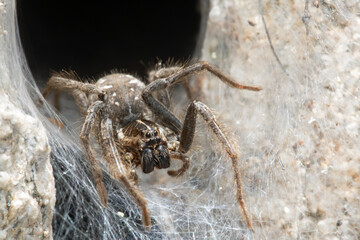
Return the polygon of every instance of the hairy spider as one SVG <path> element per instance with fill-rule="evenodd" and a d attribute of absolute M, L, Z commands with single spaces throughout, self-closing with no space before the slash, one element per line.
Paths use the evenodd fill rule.
<path fill-rule="evenodd" d="M 148 231 L 151 226 L 151 220 L 146 201 L 142 193 L 137 186 L 137 175 L 135 171 L 136 167 L 141 166 L 143 173 L 150 173 L 156 168 L 161 169 L 170 167 L 171 159 L 177 159 L 183 162 L 181 169 L 167 171 L 170 176 L 181 176 L 189 167 L 189 161 L 186 155 L 192 144 L 195 131 L 197 114 L 199 113 L 214 133 L 231 159 L 234 174 L 236 198 L 242 211 L 247 227 L 252 230 L 252 224 L 246 209 L 245 203 L 243 198 L 240 175 L 238 169 L 238 155 L 216 120 L 214 115 L 206 105 L 199 101 L 192 101 L 187 109 L 184 122 L 180 122 L 168 109 L 170 101 L 167 89 L 171 85 L 185 81 L 188 75 L 204 70 L 213 74 L 230 87 L 255 91 L 261 90 L 261 88 L 239 84 L 216 68 L 206 62 L 201 61 L 186 67 L 180 67 L 160 68 L 149 73 L 149 83 L 146 87 L 143 82 L 130 75 L 117 73 L 100 78 L 95 84 L 83 83 L 65 74 L 54 74 L 49 80 L 43 93 L 44 97 L 53 89 L 70 93 L 74 98 L 85 120 L 80 135 L 83 144 L 86 151 L 98 194 L 101 202 L 105 207 L 109 204 L 101 170 L 90 141 L 90 134 L 94 135 L 102 149 L 104 159 L 108 163 L 110 174 L 123 184 L 141 210 L 143 224 Z"/>

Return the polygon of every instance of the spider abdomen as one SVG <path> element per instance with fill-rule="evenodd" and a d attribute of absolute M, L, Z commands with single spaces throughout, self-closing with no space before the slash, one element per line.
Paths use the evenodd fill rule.
<path fill-rule="evenodd" d="M 139 80 L 131 75 L 125 74 L 111 74 L 99 79 L 96 83 L 96 86 L 101 90 L 106 93 L 107 97 L 107 109 L 110 117 L 113 121 L 118 127 L 122 127 L 133 121 L 144 117 L 150 115 L 150 113 L 146 106 L 141 97 L 142 92 L 145 87 L 144 83 Z"/>

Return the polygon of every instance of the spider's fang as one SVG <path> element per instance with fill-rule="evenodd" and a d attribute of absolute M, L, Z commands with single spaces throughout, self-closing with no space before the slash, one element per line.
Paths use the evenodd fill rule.
<path fill-rule="evenodd" d="M 170 166 L 170 158 L 168 149 L 166 145 L 160 145 L 155 149 L 158 151 L 158 155 L 157 153 L 156 157 L 158 160 L 158 166 L 160 169 L 165 168 L 171 167 Z"/>
<path fill-rule="evenodd" d="M 141 162 L 142 169 L 144 173 L 149 173 L 153 171 L 154 170 L 153 151 L 152 149 L 146 148 L 143 150 Z"/>

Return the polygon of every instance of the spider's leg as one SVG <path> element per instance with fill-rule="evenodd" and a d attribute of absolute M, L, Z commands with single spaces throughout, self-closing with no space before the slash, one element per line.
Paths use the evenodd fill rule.
<path fill-rule="evenodd" d="M 104 107 L 104 103 L 101 101 L 95 101 L 90 107 L 87 113 L 80 135 L 82 141 L 85 149 L 87 153 L 91 169 L 92 174 L 95 181 L 96 188 L 101 202 L 107 208 L 108 200 L 107 194 L 105 186 L 103 182 L 103 177 L 101 169 L 97 160 L 96 160 L 94 152 L 90 145 L 90 136 L 92 127 L 96 121 L 96 117 L 99 113 L 100 110 Z"/>
<path fill-rule="evenodd" d="M 185 77 L 191 74 L 197 73 L 201 71 L 206 70 L 216 76 L 223 82 L 229 86 L 233 88 L 244 89 L 252 91 L 258 91 L 262 89 L 263 88 L 259 87 L 244 85 L 238 83 L 234 80 L 231 77 L 227 76 L 214 66 L 204 61 L 200 61 L 196 63 L 181 69 L 167 78 L 166 79 L 168 85 L 171 85 L 182 81 L 184 77 Z"/>
<path fill-rule="evenodd" d="M 243 85 L 236 82 L 236 81 L 222 73 L 220 70 L 206 62 L 201 61 L 186 67 L 180 69 L 168 77 L 160 78 L 150 83 L 146 87 L 143 91 L 142 96 L 144 101 L 149 107 L 156 116 L 159 117 L 164 124 L 176 133 L 180 133 L 182 126 L 180 121 L 162 104 L 152 96 L 152 93 L 156 91 L 165 89 L 170 86 L 185 80 L 188 75 L 196 73 L 205 70 L 213 74 L 219 78 L 223 82 L 229 86 L 235 88 L 240 89 L 244 89 L 254 91 L 258 91 L 262 89 L 259 87 Z"/>
<path fill-rule="evenodd" d="M 87 94 L 102 94 L 102 93 L 101 89 L 100 91 L 97 86 L 93 84 L 80 82 L 69 78 L 64 77 L 60 75 L 54 74 L 49 80 L 43 92 L 43 96 L 48 94 L 52 89 L 58 89 L 62 91 L 65 91 L 71 93 L 75 89 L 79 90 Z"/>
<path fill-rule="evenodd" d="M 113 126 L 111 118 L 106 118 L 101 121 L 101 139 L 102 137 L 101 145 L 106 157 L 106 161 L 111 165 L 111 172 L 114 178 L 115 178 L 122 183 L 133 198 L 136 204 L 141 208 L 142 214 L 142 220 L 146 230 L 150 230 L 151 226 L 151 219 L 150 214 L 147 208 L 147 203 L 143 195 L 137 186 L 131 182 L 129 177 L 131 173 L 131 169 L 128 165 L 124 164 L 118 152 L 114 139 Z"/>
<path fill-rule="evenodd" d="M 158 79 L 162 78 L 166 78 L 177 72 L 182 68 L 178 66 L 173 66 L 171 67 L 166 67 L 151 71 L 149 74 L 149 82 L 152 82 Z M 201 95 L 197 92 L 201 89 L 199 87 L 196 92 L 191 89 L 189 82 L 189 81 L 184 79 L 182 83 L 188 97 L 188 99 L 193 100 L 195 96 Z M 167 90 L 165 90 L 163 94 L 167 95 L 165 100 L 164 102 L 164 97 L 160 96 L 154 96 L 161 102 L 166 106 L 169 107 L 169 104 L 170 98 Z M 160 94 L 163 91 L 159 91 Z"/>
<path fill-rule="evenodd" d="M 189 106 L 186 114 L 183 128 L 180 139 L 180 143 L 179 152 L 185 153 L 189 150 L 191 145 L 193 141 L 196 124 L 196 117 L 198 112 L 209 126 L 216 136 L 221 143 L 228 155 L 231 159 L 232 163 L 232 167 L 234 174 L 234 179 L 236 187 L 236 198 L 241 208 L 247 227 L 252 230 L 252 224 L 247 211 L 245 203 L 243 197 L 242 189 L 241 180 L 240 174 L 238 168 L 238 158 L 237 154 L 232 145 L 217 122 L 214 115 L 208 107 L 204 104 L 198 101 L 193 101 Z"/>
<path fill-rule="evenodd" d="M 169 128 L 173 131 L 178 134 L 181 132 L 182 126 L 182 125 L 179 119 L 175 116 L 160 102 L 153 97 L 150 92 L 154 91 L 152 90 L 154 89 L 146 87 L 143 92 L 142 95 L 144 101 L 155 115 L 159 118 L 164 125 Z M 147 86 L 152 86 L 156 88 L 164 88 L 166 87 L 162 87 L 164 82 L 163 79 L 159 79 Z"/>
<path fill-rule="evenodd" d="M 176 177 L 180 176 L 186 172 L 188 170 L 189 166 L 189 160 L 187 156 L 185 154 L 177 152 L 171 151 L 170 150 L 170 155 L 171 159 L 178 159 L 182 161 L 183 163 L 182 167 L 180 169 L 176 170 L 169 170 L 168 173 L 171 176 Z"/>
<path fill-rule="evenodd" d="M 56 90 L 56 92 L 61 91 L 67 92 L 73 96 L 83 116 L 86 116 L 89 103 L 88 102 L 87 95 L 91 94 L 95 94 L 99 95 L 104 94 L 93 84 L 85 83 L 70 79 L 57 74 L 54 74 L 49 80 L 45 88 L 42 93 L 44 98 L 49 94 L 51 90 Z M 58 92 L 55 96 L 55 101 L 58 101 Z M 59 103 L 54 104 L 58 110 L 59 108 Z"/>
<path fill-rule="evenodd" d="M 76 104 L 80 110 L 80 111 L 83 117 L 84 116 L 86 115 L 86 112 L 89 106 L 89 102 L 87 97 L 85 93 L 79 90 L 75 90 L 72 92 L 72 96 L 74 97 Z"/>
<path fill-rule="evenodd" d="M 60 91 L 56 90 L 54 92 L 54 104 L 55 110 L 56 108 L 59 112 L 60 110 Z M 85 114 L 86 116 L 86 113 Z"/>

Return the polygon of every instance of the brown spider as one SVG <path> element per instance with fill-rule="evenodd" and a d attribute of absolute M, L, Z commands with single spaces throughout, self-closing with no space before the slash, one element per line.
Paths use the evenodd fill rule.
<path fill-rule="evenodd" d="M 102 149 L 104 158 L 108 164 L 111 175 L 123 184 L 141 210 L 143 224 L 148 231 L 151 226 L 151 220 L 146 201 L 142 193 L 136 185 L 137 181 L 136 167 L 141 166 L 144 173 L 150 173 L 156 168 L 170 168 L 170 159 L 178 159 L 184 163 L 180 169 L 167 171 L 170 176 L 181 176 L 189 167 L 189 161 L 185 154 L 189 151 L 193 141 L 196 124 L 196 119 L 198 112 L 214 133 L 232 161 L 232 167 L 234 174 L 236 198 L 242 211 L 247 227 L 252 230 L 252 224 L 246 209 L 245 203 L 243 198 L 240 175 L 238 169 L 238 155 L 217 122 L 214 115 L 206 105 L 198 101 L 193 101 L 188 107 L 183 125 L 168 109 L 169 105 L 169 98 L 167 87 L 186 80 L 188 75 L 204 70 L 213 74 L 230 87 L 255 91 L 260 91 L 260 87 L 240 85 L 213 66 L 205 62 L 201 61 L 185 67 L 160 68 L 149 73 L 149 83 L 146 87 L 140 80 L 130 75 L 117 73 L 100 78 L 95 84 L 79 82 L 66 75 L 56 74 L 51 77 L 43 93 L 44 97 L 53 89 L 68 92 L 73 96 L 85 120 L 80 135 L 82 142 L 87 153 L 91 169 L 101 203 L 106 207 L 108 203 L 107 193 L 103 181 L 102 172 L 90 143 L 90 134 L 94 135 Z"/>

